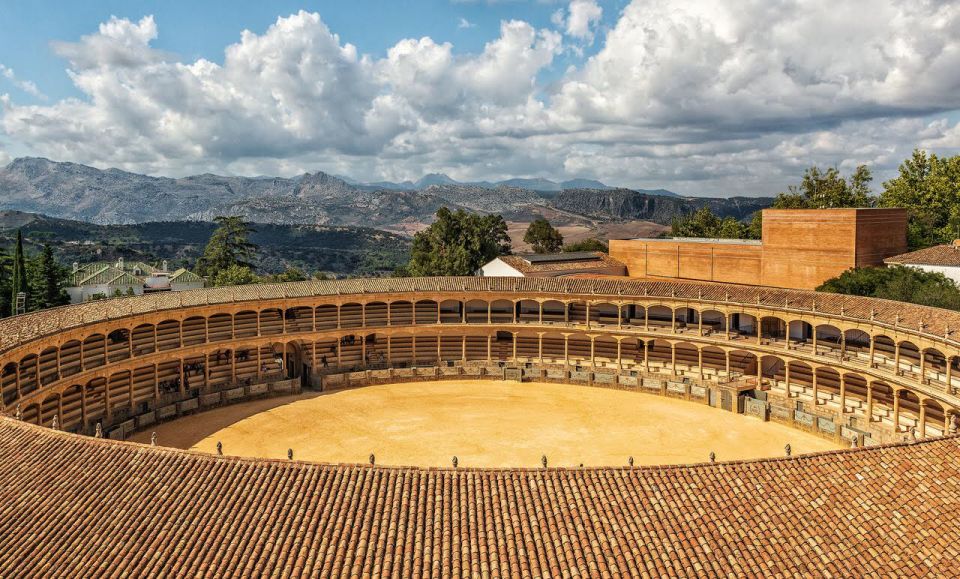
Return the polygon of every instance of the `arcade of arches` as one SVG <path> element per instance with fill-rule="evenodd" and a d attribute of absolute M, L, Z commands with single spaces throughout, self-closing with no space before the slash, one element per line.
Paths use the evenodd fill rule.
<path fill-rule="evenodd" d="M 727 391 L 795 408 L 871 435 L 871 442 L 938 436 L 951 429 L 960 404 L 960 351 L 951 340 L 853 317 L 747 303 L 617 294 L 553 292 L 530 289 L 471 291 L 454 290 L 356 292 L 194 305 L 84 323 L 28 341 L 0 352 L 0 387 L 3 410 L 31 422 L 89 434 L 98 426 L 108 433 L 120 424 L 150 424 L 137 417 L 164 418 L 163 408 L 192 409 L 185 402 L 236 388 L 288 381 L 319 388 L 335 383 L 333 377 L 355 372 L 420 367 L 475 367 L 536 368 L 541 378 L 560 368 L 564 381 L 586 372 L 592 384 L 607 374 L 635 377 L 634 385 L 653 377 L 690 386 Z"/>

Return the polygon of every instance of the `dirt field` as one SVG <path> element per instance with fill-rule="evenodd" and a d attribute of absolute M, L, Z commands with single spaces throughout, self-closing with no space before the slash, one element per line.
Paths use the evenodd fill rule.
<path fill-rule="evenodd" d="M 839 448 L 832 442 L 786 427 L 688 402 L 644 394 L 569 385 L 505 382 L 471 381 L 462 382 L 430 382 L 376 386 L 325 394 L 259 401 L 227 407 L 157 426 L 159 444 L 212 452 L 220 440 L 226 454 L 284 459 L 288 448 L 293 448 L 296 459 L 326 462 L 366 462 L 370 453 L 375 453 L 379 465 L 449 466 L 453 455 L 458 455 L 460 466 L 511 467 L 539 467 L 541 455 L 546 454 L 551 466 L 623 465 L 632 454 L 636 464 L 674 464 L 706 461 L 711 450 L 722 460 L 782 456 L 785 443 L 790 443 L 795 454 Z M 150 431 L 133 438 L 148 443 Z"/>

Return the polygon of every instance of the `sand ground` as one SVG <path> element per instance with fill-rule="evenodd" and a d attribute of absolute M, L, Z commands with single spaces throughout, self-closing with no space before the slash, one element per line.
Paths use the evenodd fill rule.
<path fill-rule="evenodd" d="M 783 456 L 785 444 L 790 443 L 795 454 L 840 448 L 830 441 L 784 426 L 715 409 L 696 403 L 646 394 L 559 384 L 476 381 L 440 381 L 374 386 L 338 392 L 257 401 L 234 405 L 157 426 L 159 444 L 215 453 L 217 440 L 222 442 L 225 454 L 285 459 L 288 447 L 293 449 L 296 459 L 325 462 L 366 462 L 370 453 L 375 453 L 379 465 L 450 466 L 452 456 L 457 455 L 461 466 L 492 467 L 536 467 L 545 453 L 551 466 L 596 466 L 623 465 L 632 454 L 636 464 L 674 464 L 706 461 L 711 450 L 722 460 Z M 151 432 L 141 432 L 132 439 L 148 443 Z"/>

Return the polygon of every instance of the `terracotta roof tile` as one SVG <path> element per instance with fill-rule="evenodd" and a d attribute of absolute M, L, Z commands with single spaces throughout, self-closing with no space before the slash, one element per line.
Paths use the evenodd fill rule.
<path fill-rule="evenodd" d="M 75 436 L 0 417 L 0 537 L 1 575 L 294 575 L 601 575 L 701 577 L 705 575 L 832 576 L 896 575 L 921 576 L 947 568 L 960 559 L 960 531 L 953 522 L 960 510 L 960 438 L 951 437 L 912 443 L 769 460 L 662 467 L 546 469 L 424 469 L 322 464 L 226 457 Z"/>
<path fill-rule="evenodd" d="M 885 259 L 884 263 L 890 264 L 923 265 L 960 267 L 960 247 L 951 244 L 949 245 L 939 245 L 891 257 Z"/>

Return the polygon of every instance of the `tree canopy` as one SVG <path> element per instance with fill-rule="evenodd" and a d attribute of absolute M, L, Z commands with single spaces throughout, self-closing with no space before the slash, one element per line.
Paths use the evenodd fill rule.
<path fill-rule="evenodd" d="M 562 252 L 573 252 L 596 251 L 608 253 L 609 249 L 608 245 L 601 240 L 596 238 L 590 238 L 579 241 L 563 245 Z"/>
<path fill-rule="evenodd" d="M 31 310 L 43 309 L 68 304 L 70 299 L 64 288 L 67 284 L 68 276 L 67 270 L 55 260 L 52 248 L 49 244 L 44 244 L 41 251 L 30 263 L 28 269 L 28 299 Z"/>
<path fill-rule="evenodd" d="M 728 216 L 722 219 L 715 215 L 709 207 L 702 207 L 693 213 L 674 219 L 671 225 L 671 234 L 676 237 L 693 237 L 712 238 L 745 239 L 751 238 L 750 226 Z"/>
<path fill-rule="evenodd" d="M 249 235 L 255 231 L 250 223 L 246 222 L 239 216 L 219 216 L 214 219 L 218 226 L 211 236 L 205 248 L 203 255 L 197 260 L 196 273 L 214 279 L 218 273 L 233 266 L 245 267 L 252 271 L 256 268 L 250 262 L 257 247 L 249 241 Z"/>
<path fill-rule="evenodd" d="M 436 212 L 436 220 L 426 229 L 416 234 L 413 242 L 410 262 L 403 272 L 413 276 L 454 276 L 472 275 L 483 265 L 497 256 L 510 253 L 511 249 L 506 223 L 500 215 L 480 215 L 468 213 L 459 208 L 455 213 L 443 206 Z"/>
<path fill-rule="evenodd" d="M 805 171 L 799 186 L 791 185 L 786 193 L 779 193 L 772 207 L 781 209 L 798 208 L 818 209 L 829 208 L 866 207 L 874 206 L 876 200 L 871 193 L 870 184 L 873 178 L 870 169 L 865 165 L 859 165 L 849 177 L 844 178 L 837 168 L 829 168 L 825 171 L 814 165 Z"/>
<path fill-rule="evenodd" d="M 18 229 L 16 237 L 16 242 L 12 265 L 10 288 L 11 288 L 10 299 L 11 314 L 17 314 L 17 295 L 22 292 L 26 295 L 28 288 L 23 243 L 22 232 Z"/>
<path fill-rule="evenodd" d="M 945 243 L 960 237 L 960 155 L 952 157 L 942 157 L 916 149 L 910 158 L 901 163 L 898 176 L 884 183 L 884 189 L 879 198 L 879 205 L 885 207 L 901 207 L 909 210 L 908 243 L 914 249 Z"/>
<path fill-rule="evenodd" d="M 528 227 L 523 239 L 525 243 L 530 244 L 534 252 L 539 254 L 548 253 L 556 253 L 560 251 L 563 245 L 563 236 L 557 229 L 552 226 L 548 220 L 542 217 L 537 217 Z"/>
<path fill-rule="evenodd" d="M 955 310 L 960 310 L 960 291 L 954 282 L 940 273 L 927 272 L 914 267 L 896 266 L 894 267 L 866 267 L 847 270 L 839 276 L 828 280 L 818 287 L 816 291 L 881 298 Z"/>
<path fill-rule="evenodd" d="M 245 285 L 259 282 L 260 280 L 251 268 L 240 264 L 235 263 L 227 267 L 219 270 L 211 278 L 213 285 L 218 287 L 227 286 Z"/>

